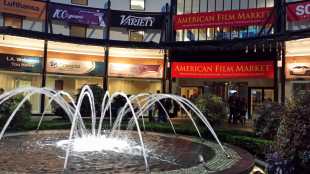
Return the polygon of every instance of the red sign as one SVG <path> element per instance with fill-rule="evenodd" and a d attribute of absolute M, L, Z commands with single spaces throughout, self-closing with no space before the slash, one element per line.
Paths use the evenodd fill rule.
<path fill-rule="evenodd" d="M 272 12 L 273 8 L 258 8 L 254 9 L 234 10 L 229 11 L 217 12 L 195 13 L 174 16 L 174 30 L 183 29 L 191 29 L 200 28 L 217 27 L 221 26 L 224 27 L 232 27 L 230 26 L 236 27 L 241 26 L 258 25 L 262 25 L 265 23 Z M 268 22 L 269 24 L 273 22 L 272 18 Z"/>
<path fill-rule="evenodd" d="M 287 7 L 287 20 L 291 22 L 296 21 L 301 21 L 310 20 L 310 2 L 308 1 L 309 2 L 304 2 L 289 4 Z"/>
<path fill-rule="evenodd" d="M 258 61 L 254 62 L 172 62 L 172 77 L 177 78 L 209 78 L 213 79 L 218 78 L 216 79 L 227 78 L 268 78 L 273 79 L 274 75 L 274 66 L 272 61 Z"/>

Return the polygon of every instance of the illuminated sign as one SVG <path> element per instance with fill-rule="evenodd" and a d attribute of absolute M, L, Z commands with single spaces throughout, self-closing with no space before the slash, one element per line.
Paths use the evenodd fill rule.
<path fill-rule="evenodd" d="M 215 78 L 219 79 L 224 78 L 268 78 L 273 79 L 274 75 L 274 67 L 272 61 L 257 61 L 253 62 L 172 62 L 172 77 L 177 78 L 209 78 L 213 79 Z"/>
<path fill-rule="evenodd" d="M 262 25 L 266 23 L 266 22 L 270 24 L 273 22 L 273 18 L 268 19 L 272 12 L 273 8 L 258 8 L 254 9 L 234 10 L 229 11 L 215 12 L 197 13 L 178 15 L 174 17 L 174 30 L 183 29 L 208 28 L 209 27 L 236 27 L 254 25 Z"/>

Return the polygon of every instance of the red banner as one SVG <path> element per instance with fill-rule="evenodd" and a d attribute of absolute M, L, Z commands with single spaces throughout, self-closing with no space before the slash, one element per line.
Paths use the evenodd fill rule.
<path fill-rule="evenodd" d="M 172 78 L 209 78 L 213 79 L 218 78 L 216 79 L 231 78 L 265 78 L 274 79 L 274 66 L 272 61 L 259 61 L 255 62 L 172 62 Z"/>
<path fill-rule="evenodd" d="M 308 1 L 309 2 L 304 2 L 289 4 L 287 7 L 287 20 L 291 22 L 298 21 L 303 21 L 310 20 L 310 2 Z"/>
<path fill-rule="evenodd" d="M 190 14 L 178 15 L 174 16 L 174 30 L 183 29 L 191 29 L 199 28 L 218 27 L 220 26 L 225 27 L 233 27 L 255 25 L 263 25 L 267 20 L 269 16 L 273 9 L 274 8 L 258 8 L 254 9 L 234 10 L 229 11 L 217 12 L 195 13 Z M 270 18 L 272 19 L 267 22 L 272 23 L 274 19 Z"/>

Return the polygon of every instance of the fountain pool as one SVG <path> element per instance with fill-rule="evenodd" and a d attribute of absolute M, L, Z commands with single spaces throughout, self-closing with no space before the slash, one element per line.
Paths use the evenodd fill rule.
<path fill-rule="evenodd" d="M 246 152 L 234 147 L 222 145 L 211 126 L 204 115 L 199 110 L 196 106 L 186 99 L 179 96 L 166 94 L 140 94 L 129 97 L 123 93 L 115 93 L 111 95 L 107 92 L 104 96 L 101 107 L 101 115 L 98 122 L 96 118 L 94 99 L 93 94 L 89 86 L 85 86 L 82 91 L 77 103 L 72 105 L 68 103 L 75 103 L 72 97 L 67 93 L 63 91 L 56 91 L 45 88 L 32 88 L 17 89 L 0 95 L 0 105 L 12 97 L 19 94 L 24 94 L 24 98 L 11 115 L 2 129 L 0 136 L 0 170 L 9 173 L 103 173 L 197 173 L 239 173 L 247 171 L 253 166 L 253 158 Z M 4 134 L 12 119 L 16 116 L 18 110 L 33 94 L 43 94 L 49 97 L 49 105 L 53 101 L 57 103 L 67 113 L 72 125 L 70 131 L 41 131 L 27 132 L 12 134 Z M 192 122 L 197 131 L 197 135 L 201 135 L 200 131 L 196 123 L 194 118 L 199 118 L 209 130 L 214 138 L 215 142 L 205 141 L 201 139 L 185 137 L 177 135 L 172 122 L 165 107 L 162 103 L 165 100 L 173 100 L 180 105 L 180 106 Z M 163 109 L 175 135 L 168 135 L 146 132 L 141 132 L 145 125 L 143 117 L 154 104 Z M 91 128 L 87 129 L 80 113 L 81 107 L 81 103 L 85 97 L 89 100 L 91 111 Z M 120 96 L 126 99 L 126 103 L 119 111 L 115 119 L 112 119 L 111 110 L 111 104 L 116 96 Z M 127 131 L 121 130 L 124 116 L 129 113 L 132 115 L 127 125 Z M 104 120 L 108 120 L 110 129 L 103 129 L 103 124 Z M 44 112 L 38 125 L 38 130 L 44 118 Z"/>

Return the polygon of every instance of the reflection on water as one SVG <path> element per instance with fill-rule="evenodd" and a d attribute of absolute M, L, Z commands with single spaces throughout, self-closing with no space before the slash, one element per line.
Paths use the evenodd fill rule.
<path fill-rule="evenodd" d="M 58 173 L 63 172 L 63 164 L 65 156 L 65 152 L 63 149 L 56 146 L 57 141 L 67 139 L 67 134 L 62 134 L 37 134 L 24 136 L 6 137 L 5 140 L 0 142 L 0 171 L 6 171 L 22 173 Z M 146 147 L 150 155 L 148 158 L 151 171 L 166 171 L 184 168 L 188 168 L 199 164 L 199 156 L 202 155 L 206 161 L 210 159 L 214 156 L 214 151 L 206 146 L 182 139 L 159 136 L 152 136 L 144 136 Z M 143 173 L 145 172 L 145 168 L 143 156 L 139 155 L 129 155 L 125 153 L 118 153 L 110 151 L 104 151 L 100 152 L 93 152 L 89 153 L 77 152 L 72 152 L 72 155 L 69 160 L 68 173 L 74 173 Z M 128 134 L 127 138 L 133 143 L 139 144 L 137 135 L 133 134 Z"/>

